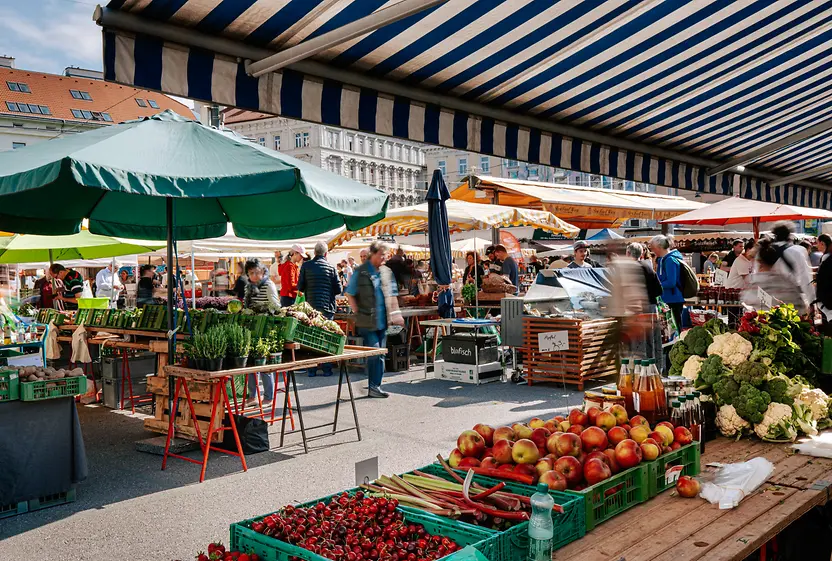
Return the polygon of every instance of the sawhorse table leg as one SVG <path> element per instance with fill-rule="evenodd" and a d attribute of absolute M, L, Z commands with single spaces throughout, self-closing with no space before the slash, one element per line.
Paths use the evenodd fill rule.
<path fill-rule="evenodd" d="M 294 370 L 287 372 L 291 386 L 295 395 L 295 404 L 305 453 L 308 453 L 308 447 L 305 427 L 302 415 L 302 408 L 299 399 Z M 289 388 L 286 387 L 282 416 L 280 442 L 279 447 L 283 447 L 284 443 L 286 420 L 289 408 Z"/>
<path fill-rule="evenodd" d="M 332 434 L 337 433 L 337 426 L 342 390 L 342 386 L 345 379 L 346 381 L 349 394 L 349 398 L 354 418 L 355 426 L 359 442 L 362 440 L 354 396 L 348 371 L 345 362 L 341 360 L 339 370 L 340 370 L 339 381 L 336 403 Z"/>

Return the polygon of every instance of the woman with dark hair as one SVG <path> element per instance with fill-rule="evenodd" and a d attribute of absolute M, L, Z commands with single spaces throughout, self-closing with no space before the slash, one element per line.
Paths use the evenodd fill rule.
<path fill-rule="evenodd" d="M 748 289 L 743 292 L 743 302 L 759 309 L 761 304 L 758 289 L 761 289 L 771 296 L 775 305 L 780 303 L 793 304 L 801 316 L 807 314 L 807 309 L 800 286 L 796 284 L 792 278 L 788 278 L 774 268 L 782 253 L 770 239 L 761 239 L 757 245 L 757 272 L 748 276 Z"/>
<path fill-rule="evenodd" d="M 830 259 L 830 253 L 832 253 L 832 238 L 827 234 L 821 234 L 817 239 L 817 246 L 821 255 L 816 277 L 816 300 L 822 316 L 823 324 L 823 331 L 826 336 L 832 336 L 832 259 Z"/>
<path fill-rule="evenodd" d="M 466 261 L 467 265 L 463 274 L 463 284 L 476 284 L 477 288 L 481 287 L 484 270 L 481 264 L 477 262 L 478 260 L 478 255 L 472 251 L 466 252 Z"/>
<path fill-rule="evenodd" d="M 245 307 L 257 310 L 264 310 L 270 307 L 277 308 L 280 304 L 275 283 L 268 276 L 266 267 L 262 265 L 259 259 L 245 261 L 245 273 L 248 278 L 248 283 L 245 288 L 244 301 Z"/>
<path fill-rule="evenodd" d="M 138 284 L 137 289 L 137 298 L 136 303 L 138 307 L 148 304 L 154 304 L 155 300 L 153 296 L 155 267 L 149 264 L 145 264 L 140 267 Z"/>

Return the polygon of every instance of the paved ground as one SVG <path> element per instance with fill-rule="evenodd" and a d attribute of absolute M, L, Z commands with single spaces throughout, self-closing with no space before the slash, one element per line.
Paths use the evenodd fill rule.
<path fill-rule="evenodd" d="M 91 405 L 79 409 L 89 460 L 90 477 L 79 486 L 76 503 L 0 520 L 0 560 L 79 561 L 109 559 L 188 560 L 211 540 L 228 541 L 228 524 L 274 510 L 290 502 L 310 500 L 354 485 L 354 463 L 377 455 L 381 473 L 398 473 L 430 463 L 437 453 L 451 451 L 458 433 L 480 421 L 497 425 L 527 420 L 535 416 L 552 416 L 557 409 L 580 403 L 579 393 L 548 385 L 527 386 L 496 382 L 478 387 L 423 378 L 422 370 L 415 370 L 410 373 L 388 377 L 384 387 L 393 394 L 388 400 L 359 399 L 357 408 L 364 438 L 358 443 L 354 431 L 314 441 L 308 455 L 304 455 L 299 436 L 291 436 L 284 448 L 278 450 L 279 424 L 271 431 L 272 450 L 248 457 L 249 472 L 242 473 L 238 458 L 212 453 L 205 482 L 198 485 L 198 466 L 172 459 L 165 472 L 160 471 L 161 457 L 134 451 L 134 442 L 147 437 L 140 415 L 133 416 Z M 338 377 L 300 378 L 301 396 L 308 425 L 331 421 Z M 360 395 L 366 395 L 366 377 L 354 376 L 353 386 Z"/>

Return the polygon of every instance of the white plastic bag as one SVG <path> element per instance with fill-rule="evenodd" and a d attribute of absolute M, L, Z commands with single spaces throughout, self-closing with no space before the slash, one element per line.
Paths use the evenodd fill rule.
<path fill-rule="evenodd" d="M 799 453 L 816 457 L 832 458 L 832 432 L 825 432 L 815 436 L 811 436 L 807 439 L 803 439 L 799 442 L 791 446 Z"/>
<path fill-rule="evenodd" d="M 700 497 L 707 500 L 713 504 L 718 504 L 720 509 L 730 509 L 736 507 L 744 497 L 752 493 L 770 477 L 774 470 L 774 465 L 766 459 L 759 456 L 745 462 L 733 464 L 722 465 L 713 477 L 703 482 L 701 488 Z"/>
<path fill-rule="evenodd" d="M 85 280 L 83 284 L 83 288 L 81 296 L 81 298 L 92 298 L 94 297 L 90 284 L 88 280 Z"/>
<path fill-rule="evenodd" d="M 58 330 L 52 321 L 49 322 L 46 338 L 44 342 L 46 358 L 48 360 L 56 360 L 60 359 L 61 351 L 60 345 L 57 343 Z"/>
<path fill-rule="evenodd" d="M 71 361 L 77 363 L 88 363 L 92 362 L 87 343 L 87 336 L 85 328 L 82 323 L 75 331 L 72 336 L 72 350 Z"/>

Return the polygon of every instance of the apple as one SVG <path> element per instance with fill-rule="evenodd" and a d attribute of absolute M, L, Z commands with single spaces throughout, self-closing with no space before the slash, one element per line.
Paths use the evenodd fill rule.
<path fill-rule="evenodd" d="M 537 446 L 532 440 L 526 439 L 519 439 L 514 445 L 512 452 L 512 459 L 517 464 L 535 464 L 539 460 L 540 456 Z"/>
<path fill-rule="evenodd" d="M 607 457 L 609 461 L 609 465 L 612 473 L 614 474 L 618 473 L 621 469 L 617 461 L 615 456 L 615 452 L 613 448 L 609 448 L 602 451 Z"/>
<path fill-rule="evenodd" d="M 589 427 L 583 431 L 580 436 L 582 443 L 582 449 L 586 452 L 592 452 L 598 450 L 602 450 L 608 447 L 609 442 L 606 433 L 598 427 Z"/>
<path fill-rule="evenodd" d="M 597 458 L 605 462 L 609 466 L 611 467 L 610 461 L 606 454 L 602 451 L 595 451 L 586 455 L 583 465 L 586 466 L 586 464 L 589 460 Z"/>
<path fill-rule="evenodd" d="M 659 434 L 662 438 L 656 438 L 657 442 L 660 442 L 664 445 L 669 445 L 673 442 L 675 437 L 673 429 L 669 429 L 666 425 L 661 424 L 657 425 L 655 429 L 650 435 Z"/>
<path fill-rule="evenodd" d="M 568 420 L 564 420 L 559 423 L 559 429 L 563 432 L 565 432 L 570 428 L 571 424 Z"/>
<path fill-rule="evenodd" d="M 552 434 L 547 438 L 546 447 L 547 450 L 550 454 L 557 455 L 557 441 L 560 435 L 565 433 L 555 432 L 557 433 Z"/>
<path fill-rule="evenodd" d="M 513 428 L 503 426 L 505 427 L 499 427 L 494 431 L 493 438 L 493 444 L 500 440 L 504 440 L 515 441 L 515 436 Z"/>
<path fill-rule="evenodd" d="M 459 468 L 481 467 L 481 463 L 479 459 L 472 457 L 464 457 L 459 463 Z"/>
<path fill-rule="evenodd" d="M 536 418 L 532 418 L 528 423 L 528 426 L 533 429 L 540 428 L 544 427 L 545 423 L 545 421 L 539 418 L 535 417 Z"/>
<path fill-rule="evenodd" d="M 661 448 L 661 444 L 658 443 L 661 441 L 656 441 L 653 437 L 648 437 L 643 441 L 639 444 L 644 444 L 646 443 L 654 445 Z"/>
<path fill-rule="evenodd" d="M 609 478 L 612 474 L 610 467 L 602 460 L 598 458 L 593 458 L 587 460 L 583 467 L 583 475 L 588 485 L 593 485 Z"/>
<path fill-rule="evenodd" d="M 642 456 L 645 461 L 651 461 L 656 459 L 660 454 L 660 449 L 658 445 L 653 440 L 648 438 L 640 444 L 640 447 L 642 452 Z"/>
<path fill-rule="evenodd" d="M 648 437 L 650 432 L 648 426 L 644 425 L 634 425 L 629 434 L 631 439 L 637 441 L 635 442 L 640 443 Z"/>
<path fill-rule="evenodd" d="M 614 404 L 608 411 L 615 417 L 617 425 L 620 426 L 627 424 L 629 422 L 629 418 L 625 407 L 619 404 Z"/>
<path fill-rule="evenodd" d="M 582 442 L 579 436 L 571 432 L 569 433 L 560 433 L 560 435 L 555 443 L 555 452 L 559 457 L 568 456 L 577 457 L 581 451 Z"/>
<path fill-rule="evenodd" d="M 544 423 L 543 428 L 547 429 L 550 433 L 554 433 L 559 431 L 560 429 L 560 423 L 554 420 L 549 420 Z"/>
<path fill-rule="evenodd" d="M 670 446 L 671 451 L 674 451 L 679 449 L 680 447 L 681 449 L 681 444 L 678 442 L 673 442 Z"/>
<path fill-rule="evenodd" d="M 671 447 L 666 445 L 662 447 L 662 455 L 669 453 L 673 451 Z"/>
<path fill-rule="evenodd" d="M 459 467 L 459 463 L 464 457 L 460 450 L 455 448 L 450 454 L 448 461 L 450 467 L 455 468 Z"/>
<path fill-rule="evenodd" d="M 539 477 L 545 473 L 554 469 L 554 460 L 548 457 L 544 457 L 538 460 L 534 467 Z"/>
<path fill-rule="evenodd" d="M 532 429 L 528 426 L 520 423 L 514 423 L 511 428 L 514 430 L 516 440 L 525 439 L 529 439 L 532 433 Z"/>
<path fill-rule="evenodd" d="M 689 476 L 680 476 L 676 483 L 676 490 L 681 497 L 688 498 L 694 498 L 700 493 L 700 484 L 698 480 Z"/>
<path fill-rule="evenodd" d="M 482 459 L 480 467 L 491 469 L 498 469 L 499 465 L 495 458 L 489 456 Z"/>
<path fill-rule="evenodd" d="M 584 428 L 584 426 L 579 424 L 573 424 L 568 427 L 567 432 L 579 435 L 583 432 Z"/>
<path fill-rule="evenodd" d="M 491 447 L 494 441 L 493 439 L 494 431 L 495 429 L 489 425 L 485 424 L 478 424 L 473 427 L 473 430 L 480 434 L 483 438 L 487 447 Z"/>
<path fill-rule="evenodd" d="M 618 464 L 622 470 L 631 468 L 637 465 L 641 462 L 643 453 L 637 442 L 631 439 L 626 439 L 615 446 L 615 457 Z"/>
<path fill-rule="evenodd" d="M 602 411 L 596 416 L 595 426 L 605 431 L 605 432 L 616 426 L 616 418 L 610 412 L 606 411 Z"/>
<path fill-rule="evenodd" d="M 649 422 L 642 415 L 636 415 L 629 419 L 629 424 L 633 427 L 640 425 L 645 425 L 649 430 Z"/>
<path fill-rule="evenodd" d="M 553 419 L 552 420 L 559 423 L 563 421 L 566 421 L 567 419 L 566 417 L 558 415 L 558 416 L 553 417 Z"/>
<path fill-rule="evenodd" d="M 500 464 L 509 464 L 513 462 L 512 455 L 513 457 L 513 449 L 514 443 L 510 440 L 499 440 L 494 444 L 492 453 L 495 460 Z"/>
<path fill-rule="evenodd" d="M 628 423 L 625 424 L 620 426 L 629 432 L 631 430 L 632 426 Z"/>
<path fill-rule="evenodd" d="M 520 464 L 515 466 L 514 472 L 519 474 L 524 475 L 530 476 L 536 479 L 537 477 L 537 472 L 535 468 L 535 465 L 531 464 Z"/>
<path fill-rule="evenodd" d="M 673 431 L 675 427 L 674 428 L 673 424 L 667 421 L 662 421 L 658 423 L 657 422 L 656 428 L 660 427 L 658 426 L 663 426 L 667 427 L 670 431 Z"/>
<path fill-rule="evenodd" d="M 602 410 L 599 407 L 593 406 L 587 409 L 586 412 L 590 425 L 596 425 L 596 421 L 598 414 L 600 414 Z"/>
<path fill-rule="evenodd" d="M 624 428 L 620 426 L 616 426 L 609 430 L 607 435 L 610 445 L 614 447 L 616 445 L 623 440 L 629 438 L 629 434 Z"/>
<path fill-rule="evenodd" d="M 573 425 L 582 425 L 586 426 L 589 422 L 589 418 L 587 414 L 582 411 L 578 409 L 572 409 L 569 414 L 568 418 L 569 422 Z"/>
<path fill-rule="evenodd" d="M 674 442 L 678 443 L 682 446 L 689 444 L 693 441 L 692 433 L 685 427 L 679 426 L 674 429 Z"/>
<path fill-rule="evenodd" d="M 489 447 L 487 447 L 484 451 L 483 453 L 483 457 L 486 457 L 493 456 L 493 448 Z"/>
<path fill-rule="evenodd" d="M 564 476 L 569 486 L 574 486 L 581 482 L 583 478 L 583 471 L 582 466 L 578 459 L 572 456 L 562 456 L 556 461 L 554 467 L 555 470 Z"/>
<path fill-rule="evenodd" d="M 479 433 L 473 430 L 466 430 L 461 433 L 457 441 L 457 447 L 465 457 L 474 457 L 478 458 L 482 457 L 485 450 L 485 441 Z"/>
<path fill-rule="evenodd" d="M 563 474 L 555 470 L 551 470 L 540 475 L 538 482 L 540 483 L 544 483 L 548 486 L 550 490 L 565 491 L 567 488 L 567 481 Z"/>
<path fill-rule="evenodd" d="M 507 464 L 502 464 L 498 469 L 499 471 L 514 472 L 516 466 L 515 465 L 510 463 L 505 463 Z"/>
<path fill-rule="evenodd" d="M 551 434 L 547 429 L 540 427 L 533 430 L 530 438 L 535 444 L 539 449 L 544 448 L 545 450 L 547 440 Z"/>
<path fill-rule="evenodd" d="M 544 456 L 544 458 L 546 458 L 550 459 L 554 462 L 558 457 L 558 455 L 554 453 L 549 453 Z"/>

